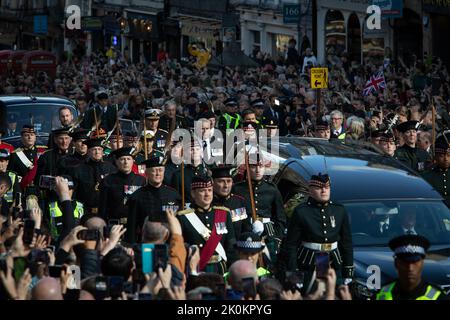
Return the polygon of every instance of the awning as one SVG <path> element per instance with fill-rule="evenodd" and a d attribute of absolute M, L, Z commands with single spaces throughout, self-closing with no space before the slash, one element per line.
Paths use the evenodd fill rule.
<path fill-rule="evenodd" d="M 204 38 L 215 38 L 214 34 L 221 31 L 222 27 L 222 21 L 215 19 L 211 19 L 202 17 L 198 17 L 185 15 L 180 15 L 176 17 L 181 24 L 181 34 L 185 36 L 197 37 Z"/>

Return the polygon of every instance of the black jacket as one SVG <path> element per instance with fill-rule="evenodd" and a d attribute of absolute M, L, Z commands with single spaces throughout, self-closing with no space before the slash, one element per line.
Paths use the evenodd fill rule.
<path fill-rule="evenodd" d="M 95 109 L 97 120 L 101 120 L 100 127 L 104 128 L 108 132 L 114 128 L 116 122 L 117 112 L 113 106 L 108 106 L 104 114 L 100 105 L 96 104 Z M 86 112 L 85 116 L 81 125 L 82 128 L 90 130 L 95 124 L 94 107 Z"/>

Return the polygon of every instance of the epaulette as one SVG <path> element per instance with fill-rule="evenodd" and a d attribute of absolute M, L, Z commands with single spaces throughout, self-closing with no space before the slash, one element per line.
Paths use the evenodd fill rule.
<path fill-rule="evenodd" d="M 213 209 L 216 210 L 222 210 L 230 212 L 230 209 L 228 207 L 218 206 L 213 206 Z"/>
<path fill-rule="evenodd" d="M 245 201 L 246 200 L 245 197 L 241 196 L 242 195 L 234 194 L 235 193 L 231 194 L 231 196 L 236 197 L 240 199 Z"/>
<path fill-rule="evenodd" d="M 20 148 L 20 147 L 16 149 L 11 153 L 16 153 L 24 150 L 22 149 L 24 148 Z"/>
<path fill-rule="evenodd" d="M 195 210 L 191 208 L 183 210 L 177 212 L 177 215 L 187 215 L 185 214 L 195 213 Z"/>

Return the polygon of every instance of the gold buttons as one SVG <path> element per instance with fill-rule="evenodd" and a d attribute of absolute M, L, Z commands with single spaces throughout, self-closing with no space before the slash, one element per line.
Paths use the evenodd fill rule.
<path fill-rule="evenodd" d="M 326 239 L 325 237 L 325 241 L 328 241 L 327 237 Z"/>
<path fill-rule="evenodd" d="M 210 226 L 210 224 L 207 224 L 208 229 Z"/>

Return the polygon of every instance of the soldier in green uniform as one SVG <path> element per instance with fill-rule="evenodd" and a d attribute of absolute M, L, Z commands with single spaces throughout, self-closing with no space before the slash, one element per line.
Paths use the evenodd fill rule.
<path fill-rule="evenodd" d="M 124 141 L 121 133 L 118 134 L 118 136 L 116 132 L 110 136 L 108 140 L 107 145 L 104 149 L 105 156 L 103 160 L 111 162 L 113 165 L 115 162 L 115 158 L 112 154 L 114 151 L 123 148 L 124 144 Z"/>
<path fill-rule="evenodd" d="M 145 153 L 144 140 L 146 140 L 147 146 L 147 155 L 148 153 L 147 159 L 149 159 L 153 157 L 164 157 L 164 153 L 160 150 L 154 148 L 156 140 L 156 136 L 153 135 L 151 131 L 147 130 L 146 135 L 146 139 L 144 139 L 144 133 L 142 134 L 138 148 L 139 148 L 139 151 L 136 156 L 135 160 L 137 165 L 140 166 L 145 162 L 146 156 L 145 158 Z"/>
<path fill-rule="evenodd" d="M 402 134 L 405 143 L 402 147 L 398 148 L 394 155 L 402 162 L 406 165 L 417 172 L 421 172 L 425 170 L 427 165 L 431 161 L 430 156 L 427 152 L 416 147 L 417 137 L 417 121 L 407 121 L 397 126 L 397 130 Z"/>
<path fill-rule="evenodd" d="M 193 201 L 190 208 L 178 212 L 178 217 L 181 224 L 184 240 L 190 245 L 197 245 L 200 249 L 200 271 L 211 272 L 217 273 L 223 275 L 227 269 L 237 258 L 234 246 L 236 242 L 233 225 L 229 208 L 212 206 L 213 196 L 212 180 L 206 176 L 197 176 L 192 179 L 191 188 L 191 197 Z"/>
<path fill-rule="evenodd" d="M 180 166 L 182 154 L 182 145 L 181 141 L 173 141 L 171 146 L 168 151 L 167 156 L 168 154 L 168 159 L 165 167 L 164 182 L 166 185 L 170 185 L 172 181 L 174 173 L 179 170 L 180 170 Z"/>
<path fill-rule="evenodd" d="M 160 109 L 149 109 L 145 111 L 146 130 L 150 131 L 150 132 L 155 138 L 155 142 L 154 149 L 164 152 L 165 151 L 166 143 L 169 137 L 167 131 L 159 128 L 159 124 L 160 116 L 162 112 Z"/>
<path fill-rule="evenodd" d="M 98 209 L 100 192 L 99 187 L 102 180 L 108 175 L 116 172 L 117 170 L 111 163 L 103 161 L 103 149 L 101 137 L 96 139 L 91 139 L 84 141 L 88 148 L 89 157 L 87 161 L 74 169 L 73 178 L 75 185 L 75 198 L 84 204 L 86 213 L 98 214 Z"/>
<path fill-rule="evenodd" d="M 305 288 L 308 288 L 313 276 L 316 267 L 315 258 L 319 255 L 328 255 L 331 266 L 335 269 L 338 283 L 350 283 L 354 273 L 352 238 L 349 220 L 345 208 L 341 205 L 336 204 L 330 201 L 330 180 L 328 175 L 319 174 L 313 175 L 309 182 L 310 197 L 307 202 L 299 205 L 295 210 L 289 224 L 286 240 L 283 246 L 283 254 L 287 264 L 286 265 L 287 271 L 296 271 L 297 268 L 301 271 L 305 273 Z"/>
<path fill-rule="evenodd" d="M 15 172 L 8 170 L 7 169 L 10 157 L 10 153 L 8 149 L 0 149 L 0 173 L 5 173 L 10 177 L 11 181 L 11 187 L 8 191 L 3 197 L 9 205 L 11 207 L 14 201 L 15 202 L 16 201 L 15 196 L 17 192 L 20 192 L 19 180 L 17 175 Z M 19 200 L 21 199 L 16 199 Z"/>
<path fill-rule="evenodd" d="M 435 146 L 435 166 L 431 169 L 423 173 L 423 178 L 427 180 L 444 198 L 450 205 L 450 175 L 449 171 L 450 163 L 450 148 L 447 142 L 441 141 L 443 142 L 437 142 Z"/>
<path fill-rule="evenodd" d="M 132 148 L 122 148 L 114 151 L 111 154 L 114 159 L 114 164 L 117 168 L 118 172 L 109 175 L 102 180 L 99 186 L 100 190 L 99 215 L 101 217 L 106 221 L 110 219 L 121 219 L 121 224 L 126 225 L 129 211 L 128 200 L 134 192 L 146 184 L 146 179 L 143 177 L 132 172 L 134 161 L 132 153 Z"/>
<path fill-rule="evenodd" d="M 197 139 L 191 139 L 191 146 L 190 150 L 191 154 L 191 163 L 185 164 L 184 167 L 184 181 L 185 199 L 186 203 L 190 203 L 191 199 L 191 195 L 188 191 L 191 185 L 193 178 L 197 176 L 208 175 L 207 169 L 202 160 L 202 152 Z M 175 171 L 172 178 L 170 185 L 174 188 L 181 194 L 182 192 L 182 188 L 181 165 L 179 170 Z"/>
<path fill-rule="evenodd" d="M 233 178 L 231 173 L 234 167 L 230 166 L 221 166 L 217 167 L 211 168 L 213 181 L 214 198 L 213 205 L 226 207 L 230 209 L 233 224 L 235 231 L 236 238 L 238 238 L 242 232 L 251 231 L 250 213 L 247 213 L 247 208 L 246 199 L 240 195 L 232 193 L 233 182 Z"/>
<path fill-rule="evenodd" d="M 424 267 L 426 254 L 430 244 L 428 240 L 424 237 L 419 235 L 403 235 L 393 239 L 389 242 L 389 246 L 394 253 L 394 262 L 398 275 L 398 279 L 393 282 L 384 285 L 374 297 L 374 300 L 450 300 L 440 288 L 432 284 L 426 282 L 422 277 L 422 272 Z"/>
<path fill-rule="evenodd" d="M 147 185 L 134 192 L 129 199 L 129 209 L 126 238 L 129 243 L 134 243 L 140 240 L 142 235 L 142 228 L 147 216 L 158 216 L 162 217 L 165 216 L 165 211 L 169 208 L 176 212 L 179 208 L 181 199 L 179 194 L 175 189 L 163 184 L 165 165 L 166 159 L 163 157 L 157 157 L 155 156 L 144 162 L 146 169 Z"/>

